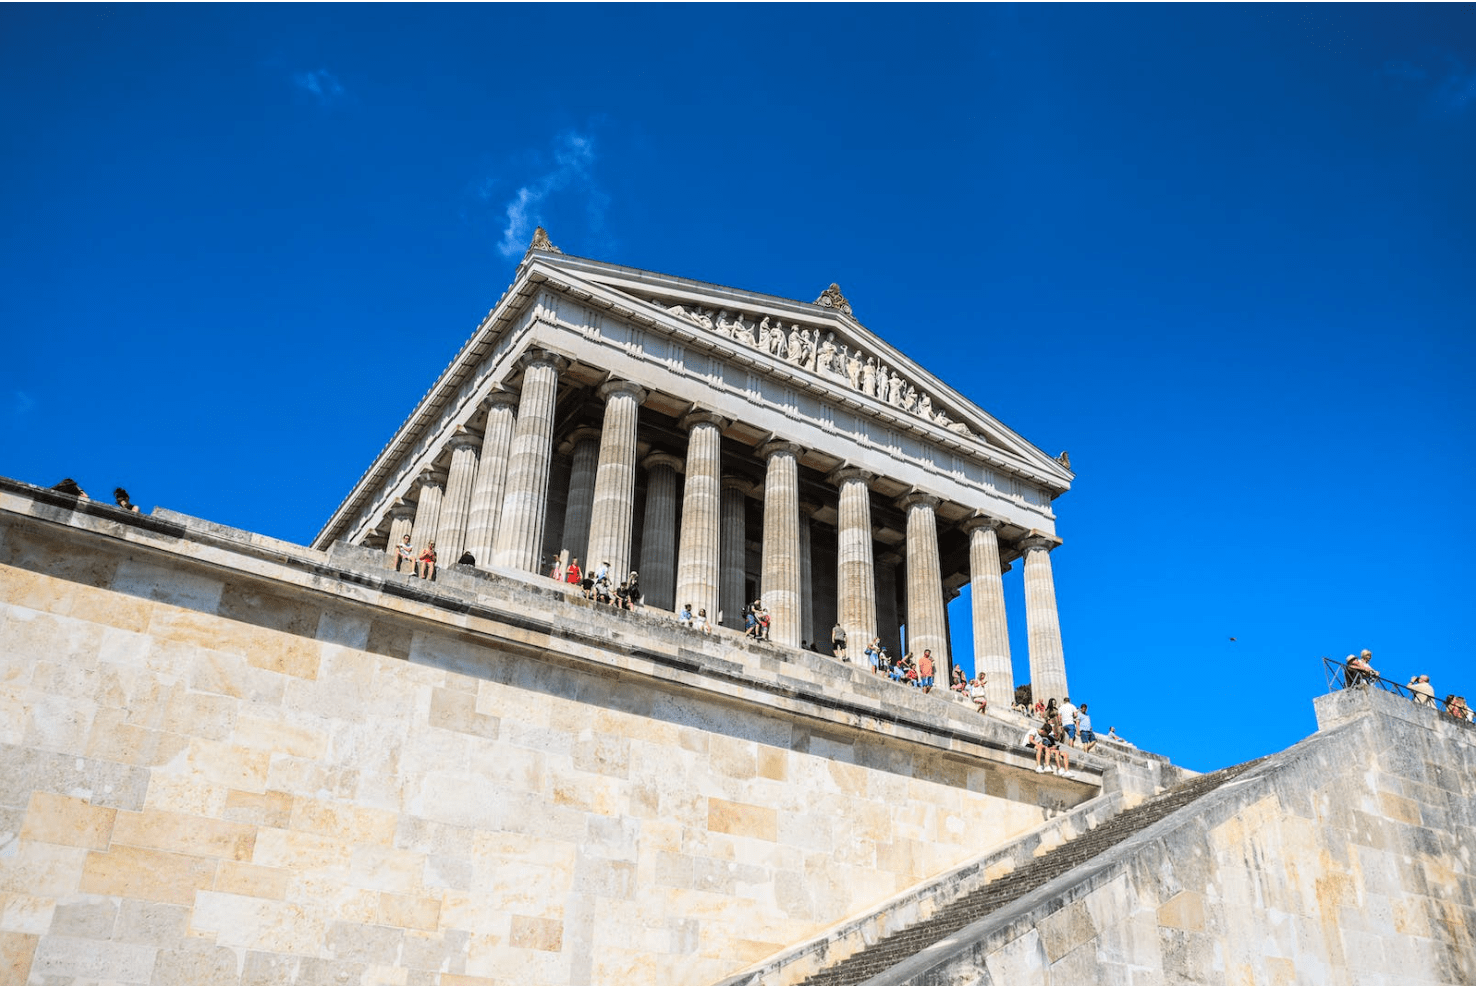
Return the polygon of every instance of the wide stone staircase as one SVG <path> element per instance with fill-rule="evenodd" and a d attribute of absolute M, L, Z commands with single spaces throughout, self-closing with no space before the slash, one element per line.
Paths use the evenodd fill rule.
<path fill-rule="evenodd" d="M 857 986 L 1084 863 L 1212 791 L 1261 762 L 1261 758 L 1197 777 L 1118 815 L 1010 873 L 947 905 L 923 922 L 900 931 L 803 980 L 801 986 Z"/>

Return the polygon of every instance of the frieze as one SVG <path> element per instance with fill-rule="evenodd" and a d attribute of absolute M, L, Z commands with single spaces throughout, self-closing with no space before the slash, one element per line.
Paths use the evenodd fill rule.
<path fill-rule="evenodd" d="M 878 400 L 904 412 L 967 437 L 975 437 L 966 424 L 954 421 L 944 408 L 934 406 L 933 398 L 874 356 L 835 337 L 835 332 L 790 322 L 787 327 L 782 319 L 774 315 L 750 316 L 748 312 L 709 308 L 689 303 L 676 303 L 656 297 L 648 298 L 651 305 L 707 331 L 749 349 L 757 350 L 837 385 Z M 850 307 L 834 283 L 816 304 L 851 313 Z"/>

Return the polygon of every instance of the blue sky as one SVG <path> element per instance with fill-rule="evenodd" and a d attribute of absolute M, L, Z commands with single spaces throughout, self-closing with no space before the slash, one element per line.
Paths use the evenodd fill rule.
<path fill-rule="evenodd" d="M 1431 674 L 1437 693 L 1476 693 L 1467 652 L 1474 577 L 1472 374 L 1476 351 L 1476 7 L 1457 5 L 1004 7 L 8 6 L 0 10 L 0 332 L 0 473 L 46 486 L 69 474 L 99 496 L 121 482 L 138 500 L 301 542 L 309 539 L 507 285 L 536 222 L 567 252 L 807 300 L 838 280 L 862 321 L 1047 451 L 1069 450 L 1079 479 L 1056 505 L 1065 545 L 1053 555 L 1072 693 L 1128 738 L 1202 770 L 1281 748 L 1314 730 L 1310 699 L 1325 689 L 1319 658 L 1369 646 L 1388 675 Z M 1025 676 L 1023 596 L 1018 569 L 1006 578 L 1018 675 Z M 967 598 L 954 604 L 955 638 L 968 651 Z"/>

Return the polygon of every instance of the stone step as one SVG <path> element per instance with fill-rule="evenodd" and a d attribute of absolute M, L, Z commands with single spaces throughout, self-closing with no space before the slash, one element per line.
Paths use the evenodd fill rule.
<path fill-rule="evenodd" d="M 957 931 L 977 921 L 1086 862 L 1210 792 L 1261 761 L 1256 760 L 1197 777 L 1106 822 L 1020 868 L 947 905 L 925 921 L 882 938 L 878 942 L 805 979 L 800 986 L 857 986 Z"/>

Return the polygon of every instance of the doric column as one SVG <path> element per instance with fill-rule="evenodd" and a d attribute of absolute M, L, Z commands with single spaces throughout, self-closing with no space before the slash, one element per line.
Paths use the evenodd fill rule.
<path fill-rule="evenodd" d="M 640 587 L 647 605 L 661 609 L 675 609 L 675 573 L 677 494 L 677 476 L 683 469 L 681 458 L 665 453 L 652 453 L 644 458 L 640 464 L 647 470 L 647 486 L 639 576 Z"/>
<path fill-rule="evenodd" d="M 518 412 L 511 449 L 502 511 L 493 559 L 496 566 L 533 573 L 539 565 L 545 515 L 549 467 L 552 451 L 552 435 L 559 374 L 568 364 L 564 359 L 544 350 L 531 350 L 522 357 L 524 372 Z"/>
<path fill-rule="evenodd" d="M 499 391 L 488 396 L 483 403 L 487 415 L 470 506 L 465 550 L 472 553 L 479 567 L 490 567 L 502 507 L 518 397 L 511 392 Z"/>
<path fill-rule="evenodd" d="M 869 484 L 875 478 L 872 474 L 857 468 L 842 468 L 832 473 L 827 479 L 839 487 L 837 571 L 837 621 L 846 631 L 848 651 L 853 656 L 877 635 L 876 576 L 873 549 Z"/>
<path fill-rule="evenodd" d="M 398 498 L 387 512 L 390 522 L 387 551 L 390 566 L 394 567 L 399 547 L 405 535 L 412 534 L 415 505 Z"/>
<path fill-rule="evenodd" d="M 681 426 L 689 432 L 681 527 L 678 549 L 677 580 L 674 608 L 680 611 L 687 603 L 692 605 L 694 614 L 706 608 L 710 619 L 714 617 L 719 601 L 721 445 L 722 432 L 728 421 L 708 411 L 693 411 L 682 419 Z"/>
<path fill-rule="evenodd" d="M 1032 535 L 1019 542 L 1024 554 L 1024 573 L 1029 660 L 1033 699 L 1044 702 L 1050 698 L 1063 699 L 1068 695 L 1064 658 L 1050 556 L 1050 551 L 1060 542 L 1047 536 Z"/>
<path fill-rule="evenodd" d="M 752 483 L 737 477 L 726 477 L 721 480 L 720 603 L 724 625 L 740 630 L 744 627 L 743 607 L 752 600 L 746 600 L 746 555 L 747 551 L 746 518 L 747 495 L 752 489 Z"/>
<path fill-rule="evenodd" d="M 609 561 L 612 583 L 617 585 L 626 578 L 631 569 L 631 544 L 639 407 L 646 397 L 645 389 L 629 381 L 612 380 L 599 387 L 598 395 L 606 404 L 601 436 L 590 531 L 587 563 L 597 565 Z"/>
<path fill-rule="evenodd" d="M 478 452 L 483 438 L 459 427 L 446 444 L 451 451 L 451 462 L 437 530 L 438 555 L 445 565 L 455 564 L 463 551 L 467 535 L 471 502 L 478 466 Z"/>
<path fill-rule="evenodd" d="M 802 450 L 799 446 L 783 441 L 770 441 L 758 451 L 766 462 L 761 590 L 763 603 L 771 618 L 770 636 L 775 642 L 792 647 L 799 647 L 802 611 L 799 541 L 798 457 Z"/>
<path fill-rule="evenodd" d="M 445 473 L 434 469 L 423 472 L 416 481 L 419 488 L 412 530 L 412 544 L 416 558 L 429 544 L 437 539 L 439 520 L 444 495 Z M 437 553 L 440 558 L 439 544 Z"/>
<path fill-rule="evenodd" d="M 992 517 L 976 516 L 966 521 L 964 528 L 969 537 L 974 662 L 976 670 L 983 670 L 987 676 L 986 693 L 991 709 L 1008 709 L 1013 702 L 1014 687 L 997 532 L 1001 522 Z"/>
<path fill-rule="evenodd" d="M 931 650 L 935 669 L 935 678 L 946 685 L 951 669 L 951 660 L 947 652 L 946 610 L 943 597 L 935 510 L 941 500 L 928 494 L 912 493 L 899 502 L 906 515 L 907 614 L 907 647 L 915 658 L 920 658 L 925 650 Z"/>
<path fill-rule="evenodd" d="M 590 530 L 600 449 L 600 429 L 581 427 L 571 433 L 566 444 L 560 447 L 560 451 L 570 453 L 571 461 L 564 527 L 563 547 L 570 551 L 571 557 L 579 559 L 583 568 L 590 560 L 588 556 Z"/>

